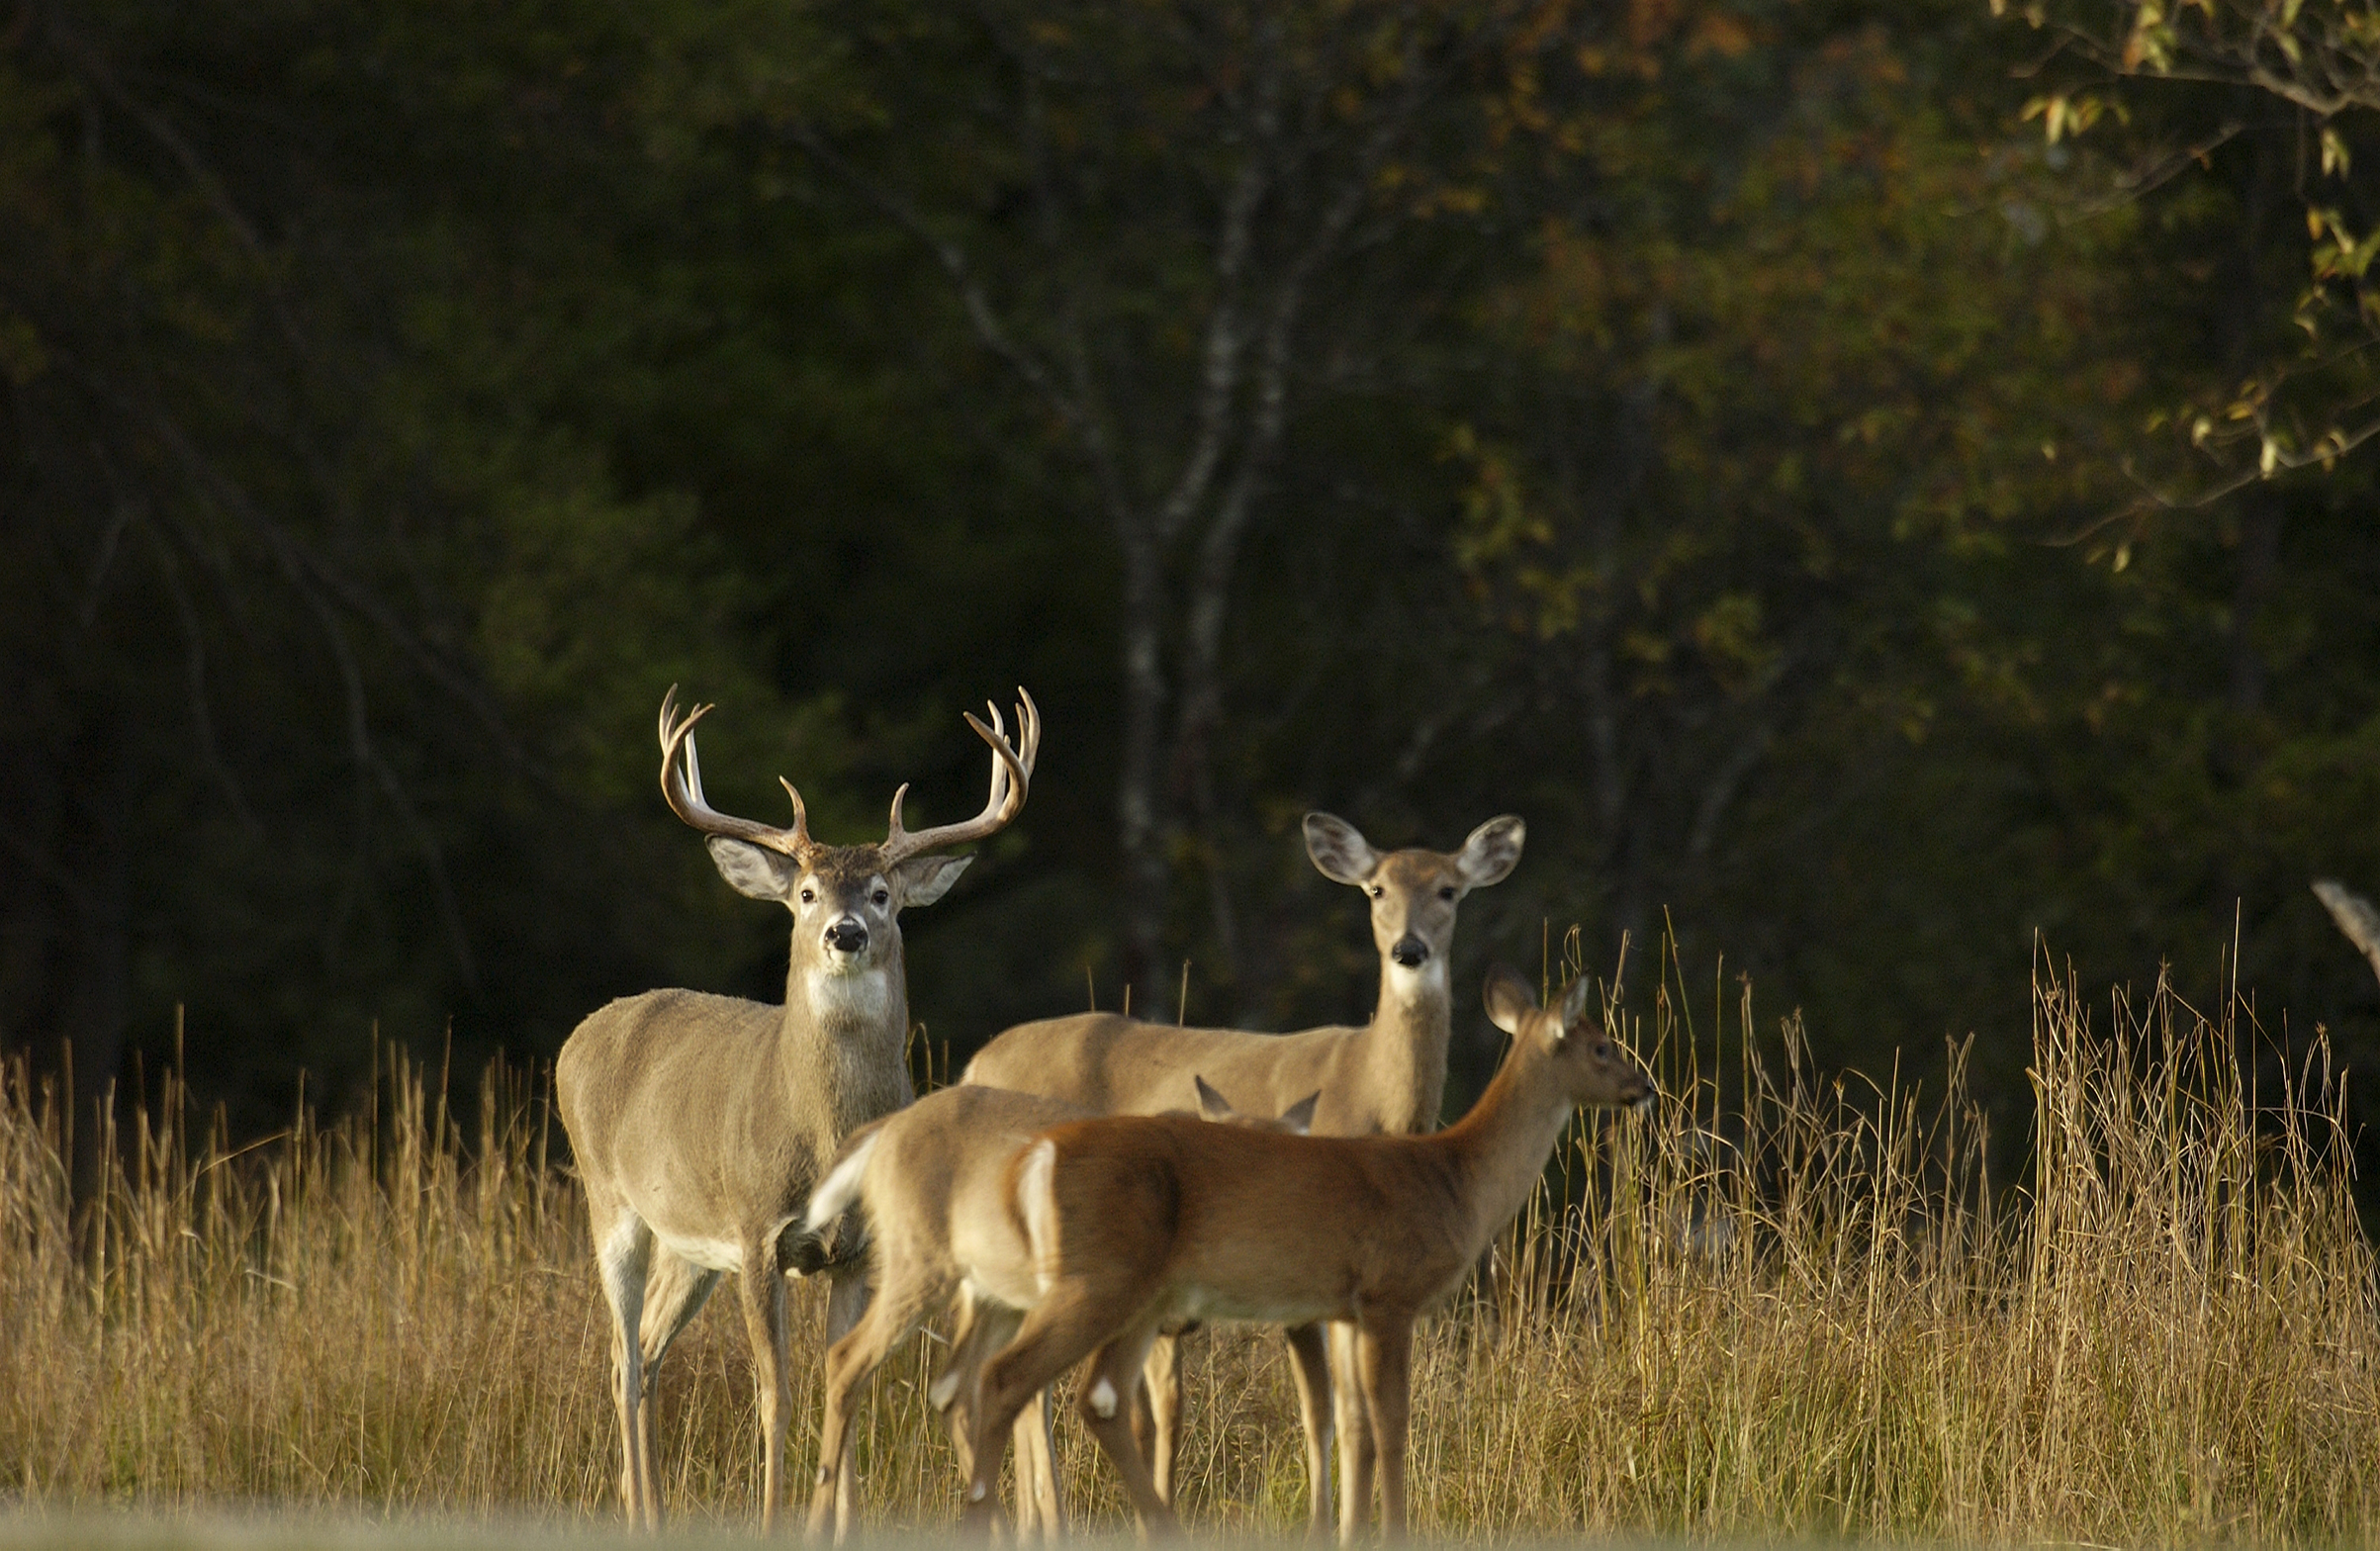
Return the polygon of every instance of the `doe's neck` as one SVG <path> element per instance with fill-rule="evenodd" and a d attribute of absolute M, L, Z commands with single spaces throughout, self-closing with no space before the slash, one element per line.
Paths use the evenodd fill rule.
<path fill-rule="evenodd" d="M 1363 1065 L 1378 1129 L 1393 1133 L 1422 1132 L 1435 1128 L 1444 1093 L 1451 1029 L 1451 1001 L 1445 957 L 1436 954 L 1422 965 L 1408 969 L 1383 956 L 1379 996 L 1373 1017 L 1363 1036 L 1368 1048 Z"/>
<path fill-rule="evenodd" d="M 1548 1159 L 1577 1110 L 1574 1101 L 1551 1080 L 1548 1053 L 1532 1046 L 1516 1043 L 1468 1114 L 1428 1140 L 1457 1161 L 1467 1208 L 1480 1250 L 1520 1210 L 1542 1177 Z"/>

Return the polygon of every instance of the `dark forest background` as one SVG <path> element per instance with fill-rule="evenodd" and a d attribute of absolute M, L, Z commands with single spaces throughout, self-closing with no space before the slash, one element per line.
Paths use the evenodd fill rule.
<path fill-rule="evenodd" d="M 915 824 L 974 811 L 986 764 L 960 711 L 1029 686 L 1048 730 L 1028 811 L 944 902 L 907 919 L 914 1013 L 961 1055 L 1009 1022 L 1120 998 L 1200 1020 L 1278 1028 L 1365 1015 L 1375 979 L 1360 906 L 1307 865 L 1297 820 L 1323 806 L 1384 844 L 1447 847 L 1500 811 L 1530 824 L 1518 872 L 1465 906 L 1457 983 L 1578 926 L 1593 966 L 1675 929 L 1682 975 L 1721 1001 L 1749 974 L 1764 1030 L 1798 1008 L 1825 1062 L 1926 1073 L 1967 1034 L 1987 1095 L 2022 1100 L 2035 963 L 2218 1003 L 2236 973 L 2275 1048 L 2327 1025 L 2355 1068 L 2380 1058 L 2380 984 L 2307 889 L 2317 875 L 2380 887 L 2380 532 L 2365 453 L 2375 143 L 2366 98 L 2290 90 L 2268 39 L 2224 55 L 2247 0 L 2177 23 L 2124 3 L 1995 15 L 1985 0 L 940 3 L 12 0 L 0 23 L 0 1040 L 47 1065 L 70 1038 L 78 1089 L 160 1069 L 182 1005 L 192 1081 L 247 1128 L 366 1080 L 374 1038 L 540 1061 L 606 997 L 667 983 L 779 996 L 784 918 L 730 891 L 659 798 L 653 718 L 666 685 L 720 704 L 701 735 L 713 800 L 776 821 L 789 776 L 829 840 L 874 839 L 900 780 Z M 2300 56 L 2351 61 L 2369 6 L 2307 0 Z M 1457 1100 L 1494 1057 L 1483 1019 L 1461 1016 Z"/>

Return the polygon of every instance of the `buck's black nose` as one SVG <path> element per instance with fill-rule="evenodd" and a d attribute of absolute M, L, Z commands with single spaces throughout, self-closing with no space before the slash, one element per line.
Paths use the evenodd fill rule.
<path fill-rule="evenodd" d="M 1391 959 L 1399 965 L 1410 968 L 1417 967 L 1425 961 L 1429 954 L 1428 946 L 1416 936 L 1409 934 L 1398 941 L 1390 951 Z"/>
<path fill-rule="evenodd" d="M 855 918 L 845 917 L 832 924 L 825 933 L 827 945 L 838 952 L 856 954 L 865 949 L 868 943 L 868 932 L 866 926 Z"/>

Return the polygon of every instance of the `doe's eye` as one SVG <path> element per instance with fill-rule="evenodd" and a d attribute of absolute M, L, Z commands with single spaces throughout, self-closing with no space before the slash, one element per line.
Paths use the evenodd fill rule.
<path fill-rule="evenodd" d="M 1440 899 L 1450 901 L 1455 898 L 1456 890 L 1452 885 L 1440 886 L 1437 892 Z"/>
<path fill-rule="evenodd" d="M 1385 885 L 1374 884 L 1369 887 L 1370 896 L 1376 899 L 1385 896 Z"/>

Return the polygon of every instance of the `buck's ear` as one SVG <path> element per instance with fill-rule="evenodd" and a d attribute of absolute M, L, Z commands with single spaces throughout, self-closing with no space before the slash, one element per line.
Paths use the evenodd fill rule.
<path fill-rule="evenodd" d="M 710 836 L 705 843 L 720 873 L 731 886 L 748 897 L 780 902 L 786 900 L 801 869 L 792 859 L 746 842 L 722 836 Z"/>
<path fill-rule="evenodd" d="M 1229 1102 L 1201 1076 L 1193 1074 L 1199 1110 L 1201 1117 L 1211 1122 L 1228 1122 L 1237 1118 L 1236 1112 Z"/>
<path fill-rule="evenodd" d="M 1582 973 L 1570 986 L 1561 1004 L 1562 1031 L 1565 1035 L 1581 1026 L 1588 1015 L 1594 992 L 1594 983 L 1590 976 Z"/>
<path fill-rule="evenodd" d="M 1508 1035 L 1518 1036 L 1527 1019 L 1538 1010 L 1535 990 L 1515 970 L 1499 963 L 1490 971 L 1485 988 L 1485 1005 L 1491 1021 Z"/>
<path fill-rule="evenodd" d="M 1518 816 L 1505 815 L 1484 822 L 1472 832 L 1454 860 L 1467 890 L 1488 886 L 1503 880 L 1518 863 L 1525 838 L 1525 824 Z"/>
<path fill-rule="evenodd" d="M 973 860 L 972 854 L 954 857 L 931 856 L 912 859 L 897 865 L 892 870 L 903 906 L 927 906 L 939 901 Z"/>
<path fill-rule="evenodd" d="M 1310 1135 L 1322 1090 L 1318 1089 L 1278 1117 L 1281 1128 L 1292 1135 L 1303 1136 Z"/>
<path fill-rule="evenodd" d="M 1355 827 L 1329 813 L 1311 811 L 1304 820 L 1304 833 L 1310 858 L 1323 875 L 1344 884 L 1359 885 L 1367 881 L 1380 860 L 1378 855 Z"/>

